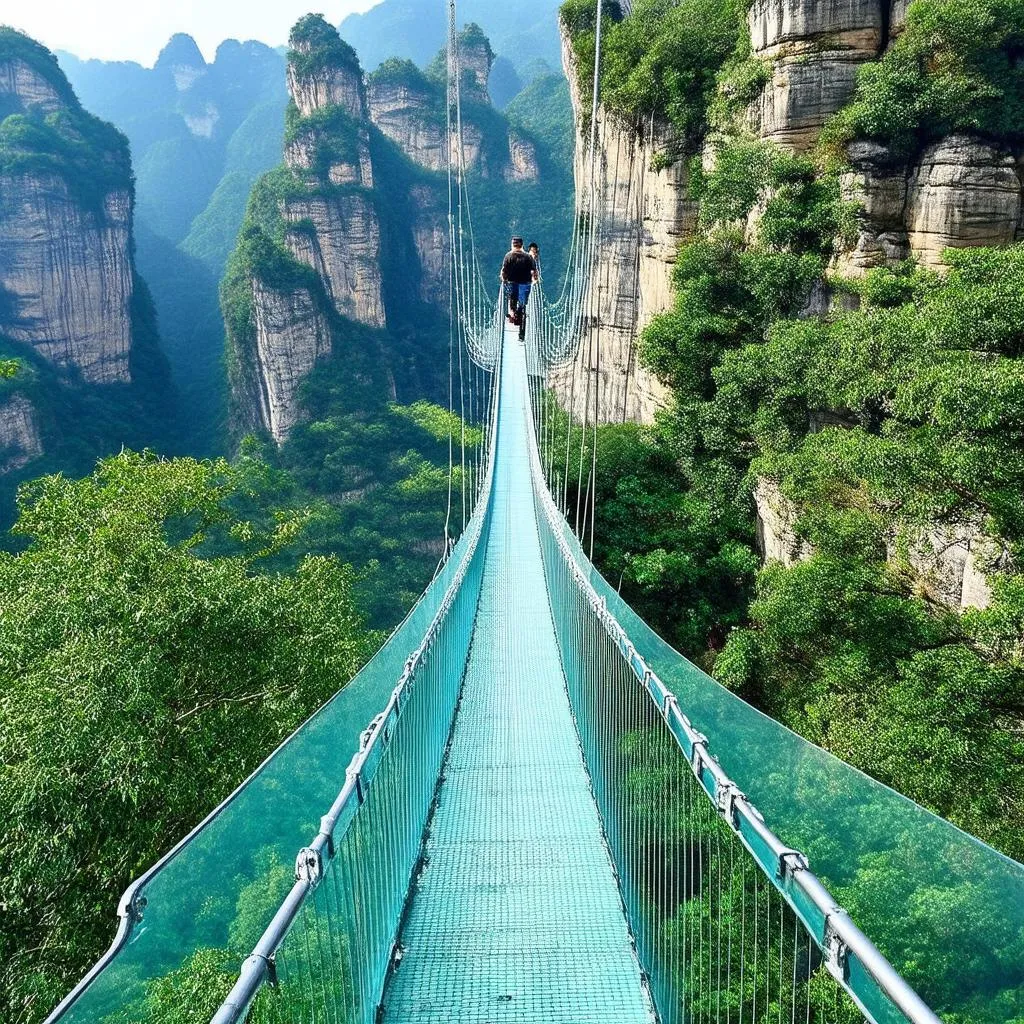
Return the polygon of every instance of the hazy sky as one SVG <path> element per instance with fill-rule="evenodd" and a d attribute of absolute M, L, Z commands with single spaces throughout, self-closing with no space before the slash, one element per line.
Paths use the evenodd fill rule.
<path fill-rule="evenodd" d="M 0 0 L 0 24 L 9 24 L 33 36 L 51 49 L 67 50 L 83 58 L 133 60 L 151 66 L 163 46 L 175 31 L 192 34 L 209 61 L 218 46 L 225 38 L 256 39 L 275 46 L 286 43 L 289 27 L 303 14 L 316 10 L 336 25 L 349 13 L 370 9 L 381 0 Z"/>

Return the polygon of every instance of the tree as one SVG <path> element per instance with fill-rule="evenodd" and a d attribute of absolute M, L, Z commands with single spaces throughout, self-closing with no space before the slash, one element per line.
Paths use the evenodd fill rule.
<path fill-rule="evenodd" d="M 15 1022 L 39 1020 L 108 943 L 116 895 L 253 770 L 262 758 L 352 677 L 377 644 L 351 600 L 355 573 L 331 557 L 305 557 L 292 572 L 267 572 L 264 562 L 296 541 L 306 517 L 302 510 L 271 516 L 268 530 L 230 510 L 245 486 L 238 472 L 222 461 L 170 460 L 127 452 L 101 462 L 93 475 L 77 482 L 53 475 L 23 487 L 16 532 L 30 541 L 25 552 L 0 556 L 0 802 L 8 814 L 0 844 L 0 897 L 8 913 L 0 943 L 4 1019 Z M 217 539 L 221 554 L 203 554 Z"/>

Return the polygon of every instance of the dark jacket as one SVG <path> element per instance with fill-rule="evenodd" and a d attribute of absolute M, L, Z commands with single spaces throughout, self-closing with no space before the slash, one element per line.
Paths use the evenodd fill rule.
<path fill-rule="evenodd" d="M 503 280 L 508 283 L 519 284 L 531 284 L 537 271 L 537 267 L 533 257 L 524 251 L 511 250 L 506 256 L 503 263 L 502 272 Z"/>

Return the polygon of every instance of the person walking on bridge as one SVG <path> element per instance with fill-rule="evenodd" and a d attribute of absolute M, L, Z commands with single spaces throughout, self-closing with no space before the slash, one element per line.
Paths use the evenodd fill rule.
<path fill-rule="evenodd" d="M 511 243 L 512 247 L 504 259 L 501 272 L 501 277 L 508 306 L 508 316 L 510 322 L 519 326 L 519 337 L 521 341 L 525 340 L 526 326 L 526 309 L 532 286 L 538 279 L 538 267 L 532 256 L 524 250 L 522 237 L 512 237 Z"/>

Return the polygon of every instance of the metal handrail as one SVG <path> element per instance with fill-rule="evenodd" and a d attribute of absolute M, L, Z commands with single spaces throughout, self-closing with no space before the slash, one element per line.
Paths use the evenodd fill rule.
<path fill-rule="evenodd" d="M 243 1021 L 263 985 L 273 978 L 273 960 L 303 907 L 324 876 L 326 866 L 334 858 L 336 842 L 355 818 L 373 778 L 372 768 L 389 743 L 394 725 L 402 713 L 405 696 L 415 680 L 416 671 L 438 634 L 462 586 L 469 568 L 476 554 L 493 499 L 493 479 L 500 404 L 501 361 L 499 357 L 494 373 L 494 400 L 489 428 L 490 454 L 481 500 L 474 516 L 474 532 L 463 559 L 446 592 L 445 596 L 420 645 L 407 660 L 404 670 L 384 710 L 376 716 L 361 736 L 360 748 L 346 770 L 346 781 L 330 810 L 321 820 L 318 834 L 309 846 L 302 849 L 296 858 L 295 883 L 250 956 L 243 963 L 238 979 L 212 1019 L 211 1024 L 236 1024 Z"/>
<path fill-rule="evenodd" d="M 784 844 L 711 753 L 706 736 L 697 731 L 682 710 L 676 697 L 648 665 L 584 572 L 564 533 L 565 520 L 555 504 L 544 477 L 532 416 L 528 416 L 531 471 L 535 492 L 563 558 L 576 585 L 586 597 L 599 622 L 661 714 L 703 790 L 750 855 L 800 919 L 821 950 L 827 968 L 869 1020 L 875 1019 L 851 983 L 848 969 L 849 955 L 854 955 L 889 1000 L 911 1024 L 941 1024 L 940 1020 L 868 937 L 859 928 L 811 870 L 806 856 Z M 775 857 L 774 872 L 765 865 L 744 834 L 743 823 L 759 836 Z M 808 917 L 790 893 L 797 889 L 821 915 L 820 925 Z"/>

